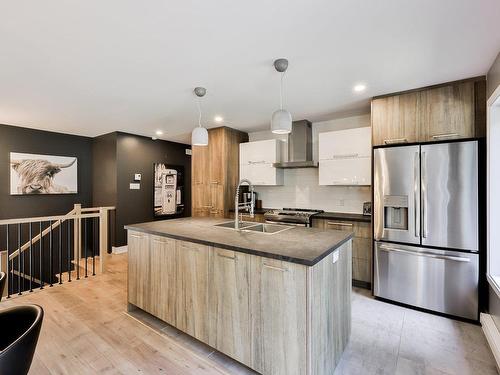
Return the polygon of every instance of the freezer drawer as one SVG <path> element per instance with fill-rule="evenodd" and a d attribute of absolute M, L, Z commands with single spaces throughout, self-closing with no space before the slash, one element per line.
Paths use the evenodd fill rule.
<path fill-rule="evenodd" d="M 374 294 L 379 297 L 414 306 L 474 320 L 478 320 L 478 254 L 438 250 L 379 242 L 375 242 Z"/>

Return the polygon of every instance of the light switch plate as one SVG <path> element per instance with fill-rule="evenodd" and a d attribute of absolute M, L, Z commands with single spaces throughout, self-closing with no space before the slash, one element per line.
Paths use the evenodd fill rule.
<path fill-rule="evenodd" d="M 192 155 L 192 150 L 190 149 L 185 149 L 186 156 L 187 155 Z"/>
<path fill-rule="evenodd" d="M 134 176 L 134 180 L 137 181 L 141 181 L 141 177 L 142 177 L 140 173 L 136 173 Z"/>
<path fill-rule="evenodd" d="M 336 263 L 338 261 L 339 257 L 339 251 L 335 251 L 333 254 L 332 261 L 332 263 Z"/>
<path fill-rule="evenodd" d="M 130 190 L 140 190 L 140 183 L 130 183 Z"/>

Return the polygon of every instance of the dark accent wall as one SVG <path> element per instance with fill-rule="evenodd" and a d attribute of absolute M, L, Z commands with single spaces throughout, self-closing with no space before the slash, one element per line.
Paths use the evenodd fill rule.
<path fill-rule="evenodd" d="M 64 214 L 70 211 L 75 203 L 80 203 L 84 206 L 90 206 L 92 202 L 92 142 L 91 138 L 6 125 L 0 125 L 0 219 L 18 218 Z M 78 158 L 78 194 L 10 196 L 10 152 L 19 152 L 65 156 L 74 156 Z"/>
<path fill-rule="evenodd" d="M 150 221 L 155 220 L 153 213 L 153 163 L 157 162 L 184 167 L 184 197 L 185 209 L 183 216 L 191 216 L 191 157 L 185 153 L 192 146 L 178 143 L 160 140 L 152 140 L 151 138 L 118 132 L 114 132 L 95 138 L 93 147 L 94 157 L 94 179 L 93 194 L 95 206 L 116 206 L 115 222 L 115 237 L 111 239 L 113 246 L 122 246 L 127 244 L 126 231 L 122 228 L 128 224 Z M 130 190 L 129 185 L 133 181 L 136 173 L 141 173 L 140 190 Z"/>

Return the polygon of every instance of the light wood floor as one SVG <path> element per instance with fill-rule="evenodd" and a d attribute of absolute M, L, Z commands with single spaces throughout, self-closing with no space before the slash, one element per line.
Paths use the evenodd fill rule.
<path fill-rule="evenodd" d="M 126 314 L 126 254 L 109 256 L 107 273 L 0 302 L 0 309 L 20 304 L 37 303 L 45 309 L 45 317 L 39 342 L 30 374 L 183 374 L 255 374 L 254 372 L 161 321 L 139 310 Z M 352 304 L 353 319 L 351 340 L 334 375 L 365 375 L 376 374 L 405 375 L 415 374 L 444 375 L 497 375 L 494 360 L 479 326 L 460 322 L 396 306 L 375 300 L 364 290 L 354 289 Z"/>

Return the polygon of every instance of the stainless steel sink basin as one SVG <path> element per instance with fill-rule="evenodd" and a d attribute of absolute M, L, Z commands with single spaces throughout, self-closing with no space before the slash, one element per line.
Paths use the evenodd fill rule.
<path fill-rule="evenodd" d="M 231 222 L 227 222 L 219 224 L 214 225 L 214 226 L 223 228 L 234 229 L 235 224 L 234 221 L 229 221 Z M 247 222 L 243 221 L 241 222 L 240 223 L 240 229 L 242 229 L 247 227 L 256 225 L 256 223 L 254 222 Z"/>
<path fill-rule="evenodd" d="M 266 224 L 251 222 L 240 222 L 240 230 L 246 232 L 251 232 L 269 234 L 274 234 L 293 228 L 292 226 L 273 224 Z M 232 222 L 227 222 L 219 224 L 213 226 L 224 228 L 235 230 L 234 225 L 234 221 L 230 221 Z"/>
<path fill-rule="evenodd" d="M 269 234 L 273 234 L 281 232 L 293 228 L 290 226 L 281 225 L 273 224 L 260 224 L 245 228 L 245 231 L 250 231 L 264 233 Z"/>

